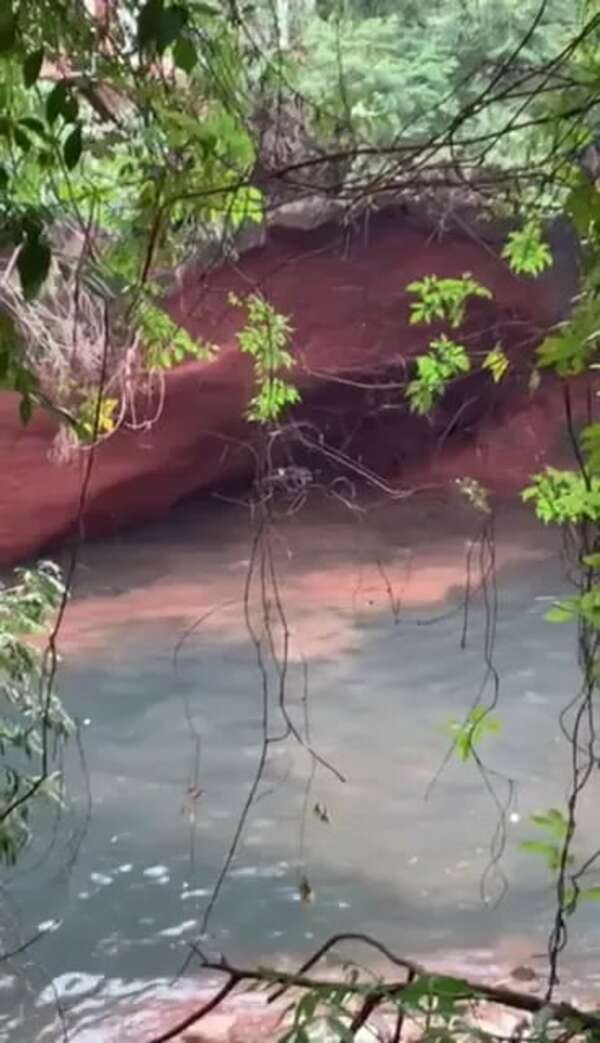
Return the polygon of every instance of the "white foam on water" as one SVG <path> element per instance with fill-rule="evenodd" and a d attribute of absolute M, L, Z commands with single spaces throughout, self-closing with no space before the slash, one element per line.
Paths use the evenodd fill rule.
<path fill-rule="evenodd" d="M 95 975 L 77 972 L 63 974 L 53 979 L 51 983 L 42 990 L 36 1000 L 37 1007 L 56 1003 L 56 999 L 70 998 L 82 996 L 98 988 L 104 979 L 102 975 Z"/>
<path fill-rule="evenodd" d="M 180 897 L 184 901 L 194 897 L 208 897 L 211 893 L 209 889 L 199 888 L 197 889 L 187 890 L 183 890 Z"/>
<path fill-rule="evenodd" d="M 158 934 L 163 937 L 179 937 L 188 931 L 193 929 L 197 924 L 197 920 L 193 919 L 191 920 L 183 921 L 182 923 L 159 931 Z"/>
<path fill-rule="evenodd" d="M 168 867 L 164 865 L 159 864 L 157 865 L 148 867 L 143 870 L 143 875 L 148 878 L 156 879 L 168 876 Z"/>
<path fill-rule="evenodd" d="M 113 879 L 110 875 L 98 872 L 91 872 L 90 875 L 90 880 L 94 883 L 101 886 L 107 886 L 113 883 Z"/>

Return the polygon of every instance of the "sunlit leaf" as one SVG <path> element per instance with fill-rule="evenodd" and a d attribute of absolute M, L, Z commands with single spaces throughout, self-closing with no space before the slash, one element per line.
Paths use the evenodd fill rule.
<path fill-rule="evenodd" d="M 561 811 L 555 808 L 551 808 L 546 812 L 533 813 L 530 817 L 530 821 L 534 824 L 549 831 L 559 839 L 564 838 L 568 830 L 568 824 L 567 820 Z"/>
<path fill-rule="evenodd" d="M 544 238 L 541 225 L 536 220 L 529 220 L 522 229 L 511 232 L 502 251 L 502 257 L 507 260 L 512 271 L 519 275 L 536 276 L 552 265 L 553 261 L 552 255 L 548 244 Z"/>
<path fill-rule="evenodd" d="M 418 299 L 411 304 L 410 319 L 411 324 L 429 324 L 437 320 L 446 319 L 454 329 L 463 322 L 467 302 L 471 297 L 488 299 L 492 296 L 491 291 L 473 279 L 470 273 L 464 273 L 461 278 L 440 278 L 436 275 L 425 276 L 422 280 L 409 283 L 406 288 L 409 293 L 416 295 Z"/>
<path fill-rule="evenodd" d="M 544 618 L 549 622 L 558 623 L 571 622 L 576 618 L 577 614 L 576 606 L 571 602 L 565 601 L 555 605 L 546 613 Z"/>
<path fill-rule="evenodd" d="M 486 356 L 482 364 L 483 369 L 488 369 L 491 373 L 495 383 L 499 383 L 508 370 L 510 363 L 507 357 L 500 346 L 495 346 Z"/>
<path fill-rule="evenodd" d="M 401 998 L 403 1007 L 419 1010 L 423 1008 L 423 1001 L 435 1000 L 438 1012 L 448 1015 L 454 1012 L 456 1003 L 475 997 L 473 987 L 464 979 L 425 974 L 419 977 L 412 983 L 402 990 Z"/>
<path fill-rule="evenodd" d="M 520 844 L 521 850 L 542 856 L 546 862 L 549 868 L 553 870 L 558 868 L 560 861 L 560 851 L 557 846 L 546 842 L 538 841 L 524 841 Z"/>
<path fill-rule="evenodd" d="M 485 707 L 478 706 L 471 710 L 464 720 L 453 719 L 445 729 L 452 739 L 457 756 L 465 762 L 471 758 L 477 745 L 487 735 L 498 734 L 502 728 L 502 724 L 500 720 L 492 715 Z"/>

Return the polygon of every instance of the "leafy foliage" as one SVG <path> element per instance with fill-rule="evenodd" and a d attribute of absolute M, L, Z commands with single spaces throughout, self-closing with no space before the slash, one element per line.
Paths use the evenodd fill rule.
<path fill-rule="evenodd" d="M 448 382 L 470 371 L 470 360 L 465 347 L 451 340 L 443 334 L 430 342 L 428 353 L 417 358 L 417 377 L 408 383 L 407 394 L 411 410 L 423 414 L 429 413 L 446 389 Z"/>
<path fill-rule="evenodd" d="M 457 329 L 464 320 L 467 302 L 471 298 L 491 299 L 492 295 L 490 291 L 475 280 L 470 273 L 464 273 L 461 278 L 447 278 L 441 279 L 434 275 L 425 276 L 422 280 L 412 282 L 405 287 L 409 293 L 416 295 L 418 299 L 411 304 L 410 319 L 411 324 L 430 324 L 438 320 L 447 321 L 452 328 Z"/>
<path fill-rule="evenodd" d="M 205 357 L 206 346 L 196 345 L 148 300 L 153 274 L 172 268 L 219 233 L 225 240 L 245 221 L 262 221 L 262 195 L 247 179 L 256 160 L 245 107 L 232 103 L 247 73 L 239 59 L 238 34 L 224 12 L 207 4 L 154 0 L 109 6 L 104 29 L 87 5 L 60 4 L 58 13 L 44 0 L 23 4 L 7 0 L 6 31 L 0 57 L 0 237 L 8 253 L 8 270 L 18 273 L 24 305 L 46 294 L 56 260 L 70 268 L 77 295 L 85 282 L 86 294 L 96 297 L 99 312 L 110 302 L 111 339 L 107 377 L 118 383 L 123 360 L 127 356 L 128 377 L 159 365 L 167 368 L 187 358 Z M 32 381 L 39 376 L 33 332 L 26 322 L 13 342 L 3 341 L 11 363 L 5 367 L 5 385 L 21 391 L 16 378 L 26 370 Z M 81 345 L 88 337 L 72 335 L 73 379 L 79 379 Z M 66 228 L 71 239 L 69 251 L 57 250 Z M 121 333 L 120 354 L 115 348 L 113 316 Z M 210 74 L 200 60 L 203 51 L 210 54 Z M 44 398 L 29 395 L 26 411 Z M 223 94 L 219 70 L 225 75 L 229 94 Z M 137 353 L 135 368 L 131 364 L 132 350 Z"/>
<path fill-rule="evenodd" d="M 585 284 L 574 315 L 540 347 L 537 364 L 567 381 L 595 366 L 599 323 L 597 263 L 599 207 L 593 152 L 598 74 L 597 41 L 591 36 L 570 54 L 564 76 L 552 63 L 578 29 L 579 5 L 549 0 L 537 21 L 538 0 L 435 0 L 426 7 L 410 0 L 348 0 L 342 6 L 321 0 L 304 22 L 296 16 L 264 33 L 266 5 L 209 4 L 194 0 L 131 0 L 111 7 L 106 31 L 84 4 L 6 1 L 0 13 L 0 234 L 5 251 L 0 318 L 0 379 L 3 387 L 19 391 L 24 423 L 37 403 L 60 404 L 57 386 L 71 412 L 64 410 L 83 440 L 112 433 L 123 410 L 123 389 L 133 374 L 212 356 L 213 346 L 197 343 L 162 311 L 156 289 L 159 277 L 218 241 L 230 244 L 243 222 L 263 220 L 264 199 L 253 181 L 258 152 L 252 131 L 256 106 L 266 97 L 305 92 L 318 142 L 355 155 L 345 186 L 359 185 L 361 198 L 380 182 L 361 177 L 374 169 L 385 187 L 395 183 L 399 155 L 358 146 L 374 143 L 402 146 L 410 174 L 412 149 L 430 138 L 425 165 L 437 163 L 450 183 L 457 172 L 510 166 L 524 224 L 510 235 L 502 254 L 514 273 L 535 277 L 553 262 L 543 231 L 546 208 L 564 205 L 587 251 Z M 31 797 L 60 798 L 60 779 L 45 770 L 48 736 L 62 743 L 73 726 L 43 682 L 44 662 L 24 635 L 56 609 L 62 595 L 56 571 L 47 566 L 22 574 L 0 596 L 4 712 L 0 717 L 0 858 L 12 862 L 28 838 Z M 249 420 L 267 426 L 278 422 L 300 395 L 288 378 L 294 367 L 290 322 L 258 294 L 231 301 L 246 312 L 239 347 L 253 361 L 256 389 L 247 413 Z M 587 471 L 544 470 L 522 494 L 544 523 L 597 528 L 600 517 L 600 427 L 591 423 L 580 436 Z M 460 329 L 469 299 L 492 297 L 468 272 L 459 280 L 429 275 L 411 285 L 411 322 Z M 433 338 L 406 391 L 412 411 L 430 413 L 449 383 L 471 371 L 471 359 L 460 341 L 442 331 Z M 428 1013 L 428 1039 L 445 1040 L 460 1003 L 474 995 L 466 982 L 421 974 L 403 992 L 397 1009 Z M 341 1039 L 354 1038 L 349 990 L 323 987 L 298 1004 L 291 1040 L 304 1043 L 316 1019 Z M 571 822 L 555 811 L 533 818 L 545 839 L 525 842 L 555 870 L 570 863 Z M 460 759 L 474 758 L 478 743 L 500 725 L 478 706 L 462 721 L 450 725 Z M 552 610 L 556 619 L 575 619 L 585 632 L 600 625 L 600 598 L 596 584 Z M 64 300 L 77 302 L 64 321 L 60 346 L 75 345 L 73 370 L 49 362 L 44 331 Z M 540 200 L 525 188 L 529 163 L 542 155 L 548 175 Z M 482 360 L 496 383 L 508 373 L 509 361 L 500 343 Z M 483 514 L 491 514 L 490 499 L 480 485 L 466 478 L 460 489 Z M 98 314 L 100 334 L 85 366 L 79 348 Z M 60 249 L 63 230 L 79 233 L 77 250 Z M 598 568 L 593 551 L 580 557 L 585 570 Z M 527 119 L 517 136 L 510 129 L 525 107 Z M 106 368 L 111 390 L 99 386 Z M 449 146 L 447 129 L 461 131 Z M 588 147 L 586 174 L 579 153 Z M 598 667 L 592 654 L 589 681 Z"/>
<path fill-rule="evenodd" d="M 543 472 L 533 477 L 532 484 L 523 491 L 522 498 L 525 502 L 532 502 L 538 518 L 546 524 L 553 523 L 560 525 L 577 523 L 585 520 L 594 521 L 600 516 L 600 478 L 594 478 L 588 483 L 583 475 L 577 471 L 558 470 L 548 466 Z"/>
<path fill-rule="evenodd" d="M 585 459 L 585 462 L 588 472 L 595 476 L 600 474 L 600 424 L 596 423 L 585 426 L 581 431 L 579 438 L 581 449 Z"/>
<path fill-rule="evenodd" d="M 296 362 L 289 350 L 289 345 L 292 329 L 287 318 L 279 313 L 260 294 L 251 294 L 244 300 L 231 293 L 230 302 L 233 306 L 245 309 L 247 318 L 246 324 L 238 335 L 241 350 L 253 359 L 257 392 L 251 400 L 247 413 L 248 419 L 264 425 L 279 420 L 287 407 L 300 401 L 299 391 L 279 374 L 292 370 Z"/>
<path fill-rule="evenodd" d="M 382 17 L 352 20 L 318 19 L 310 22 L 303 36 L 303 45 L 311 60 L 300 64 L 295 77 L 299 90 L 327 113 L 332 110 L 340 121 L 382 143 L 407 132 L 426 134 L 446 115 L 456 110 L 456 100 L 448 97 L 451 80 L 458 73 L 459 59 L 452 49 L 452 39 L 439 31 L 429 33 L 397 12 Z M 442 101 L 442 113 L 438 108 Z"/>
<path fill-rule="evenodd" d="M 45 683 L 47 666 L 43 653 L 31 637 L 44 633 L 65 595 L 57 566 L 49 562 L 42 562 L 34 569 L 16 570 L 14 585 L 0 587 L 0 861 L 12 865 L 29 838 L 32 806 L 44 800 L 61 801 L 61 777 L 48 769 L 51 749 L 59 749 L 74 728 L 56 696 Z"/>
<path fill-rule="evenodd" d="M 600 630 L 600 587 L 594 587 L 582 594 L 560 602 L 553 606 L 546 615 L 546 619 L 550 622 L 561 623 L 583 620 L 596 630 Z"/>
<path fill-rule="evenodd" d="M 499 344 L 495 346 L 486 356 L 482 364 L 482 368 L 489 370 L 495 383 L 499 383 L 506 374 L 511 363 Z"/>
<path fill-rule="evenodd" d="M 473 298 L 491 299 L 491 292 L 475 280 L 470 273 L 464 273 L 462 277 L 441 279 L 434 275 L 425 276 L 422 280 L 414 281 L 407 286 L 407 291 L 418 298 L 411 303 L 410 320 L 412 324 L 431 324 L 437 322 L 446 322 L 452 330 L 459 328 L 464 320 L 468 301 Z M 421 414 L 429 413 L 445 392 L 449 382 L 470 372 L 471 362 L 465 347 L 443 333 L 430 341 L 428 353 L 416 359 L 417 376 L 407 385 L 407 396 L 411 410 Z"/>
<path fill-rule="evenodd" d="M 194 359 L 210 361 L 219 350 L 216 346 L 193 339 L 186 330 L 176 324 L 163 309 L 145 299 L 137 305 L 135 313 L 136 323 L 142 337 L 144 354 L 149 367 L 168 371 L 175 365 Z"/>
<path fill-rule="evenodd" d="M 400 5 L 397 0 L 335 2 L 321 4 L 322 16 L 309 20 L 298 41 L 298 60 L 293 83 L 315 104 L 326 127 L 336 122 L 349 134 L 382 145 L 404 138 L 414 141 L 442 133 L 462 109 L 467 114 L 462 137 L 468 140 L 487 133 L 491 137 L 518 115 L 520 99 L 511 97 L 511 82 L 548 62 L 577 30 L 582 4 L 563 5 L 559 0 L 549 0 L 541 17 L 531 30 L 539 6 L 532 0 L 438 0 L 426 6 L 407 0 Z M 531 135 L 512 135 L 508 144 L 500 137 L 489 145 L 489 161 L 512 166 L 528 151 Z M 481 104 L 480 99 L 495 76 L 497 101 Z"/>
<path fill-rule="evenodd" d="M 518 275 L 537 276 L 552 265 L 552 255 L 548 243 L 544 240 L 541 225 L 538 221 L 531 219 L 521 229 L 510 232 L 501 255 L 507 260 L 512 270 Z"/>
<path fill-rule="evenodd" d="M 560 868 L 562 847 L 568 832 L 568 821 L 559 809 L 552 808 L 546 813 L 537 813 L 530 816 L 530 821 L 545 833 L 545 840 L 530 840 L 522 842 L 521 846 L 522 850 L 542 857 L 551 871 L 555 872 Z M 571 855 L 568 861 L 570 865 L 574 860 Z"/>
<path fill-rule="evenodd" d="M 100 436 L 110 434 L 115 430 L 119 403 L 118 399 L 97 393 L 91 392 L 83 401 L 76 412 L 75 425 L 80 438 L 85 442 L 94 443 Z"/>
<path fill-rule="evenodd" d="M 487 735 L 498 734 L 501 730 L 501 722 L 495 717 L 490 714 L 487 708 L 479 706 L 473 708 L 464 720 L 452 720 L 449 724 L 447 730 L 453 741 L 454 749 L 459 759 L 465 762 L 469 760 L 482 739 Z"/>
<path fill-rule="evenodd" d="M 585 293 L 567 322 L 563 323 L 560 329 L 546 338 L 538 350 L 538 365 L 542 368 L 548 368 L 554 370 L 558 376 L 563 378 L 577 376 L 585 372 L 593 362 L 598 348 L 598 310 L 593 296 Z"/>

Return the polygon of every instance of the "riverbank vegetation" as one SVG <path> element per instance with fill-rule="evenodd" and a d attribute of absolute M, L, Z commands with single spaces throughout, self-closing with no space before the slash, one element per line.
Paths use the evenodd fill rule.
<path fill-rule="evenodd" d="M 418 1017 L 428 1040 L 483 1035 L 469 1013 L 482 1000 L 508 1005 L 532 1015 L 521 1033 L 538 1040 L 599 1036 L 599 1018 L 555 999 L 572 914 L 584 902 L 597 903 L 600 850 L 580 850 L 577 824 L 580 799 L 596 783 L 600 636 L 600 435 L 597 406 L 600 193 L 599 97 L 600 11 L 594 2 L 456 0 L 423 5 L 406 0 L 259 0 L 252 5 L 236 0 L 97 0 L 9 0 L 0 11 L 0 376 L 2 391 L 16 393 L 23 425 L 38 408 L 49 411 L 59 424 L 58 456 L 82 459 L 80 522 L 98 445 L 121 429 L 149 423 L 139 399 L 160 389 L 165 370 L 191 360 L 211 361 L 219 346 L 197 342 L 160 308 L 165 292 L 190 264 L 207 265 L 235 255 L 246 229 L 267 225 L 278 207 L 336 204 L 338 221 L 350 225 L 389 205 L 420 204 L 438 234 L 466 214 L 510 222 L 501 255 L 514 274 L 532 281 L 553 264 L 547 230 L 557 218 L 576 236 L 582 284 L 568 317 L 547 334 L 529 361 L 531 395 L 547 375 L 561 387 L 564 431 L 571 448 L 572 467 L 535 473 L 522 494 L 541 522 L 560 528 L 574 594 L 551 609 L 547 627 L 572 626 L 580 674 L 556 714 L 572 757 L 565 808 L 548 808 L 531 822 L 530 856 L 543 859 L 556 893 L 555 916 L 548 930 L 547 988 L 543 1000 L 428 973 L 403 956 L 390 959 L 406 976 L 399 982 L 365 980 L 355 966 L 339 981 L 325 985 L 309 976 L 330 941 L 294 976 L 219 965 L 226 977 L 222 996 L 242 982 L 259 981 L 265 988 L 300 990 L 286 1040 L 304 1043 L 325 1025 L 332 1039 L 353 1039 L 378 1007 L 393 1008 L 397 1041 L 407 1018 Z M 49 562 L 19 573 L 2 588 L 0 604 L 0 858 L 9 865 L 18 858 L 43 798 L 63 801 L 59 751 L 75 730 L 55 692 L 61 622 L 80 543 L 75 539 L 64 583 Z M 252 503 L 252 553 L 245 594 L 259 584 L 264 612 L 247 623 L 264 686 L 278 685 L 278 724 L 323 767 L 333 771 L 290 717 L 285 702 L 289 636 L 271 545 L 278 499 L 299 495 L 301 467 L 275 468 L 272 445 L 294 430 L 294 330 L 255 286 L 247 296 L 229 301 L 244 316 L 238 347 L 252 359 L 255 384 L 247 418 L 261 428 Z M 475 368 L 493 383 L 507 380 L 513 362 L 501 343 L 479 354 L 460 339 L 466 308 L 492 295 L 473 272 L 452 280 L 428 271 L 409 287 L 414 325 L 431 327 L 430 345 L 405 380 L 406 409 L 428 415 Z M 478 770 L 499 815 L 491 862 L 501 863 L 506 813 L 479 747 L 502 719 L 499 680 L 493 658 L 494 612 L 493 498 L 467 475 L 460 488 L 480 522 L 481 586 L 489 593 L 483 684 L 453 732 L 452 751 Z M 204 915 L 202 935 L 213 916 L 271 749 L 267 722 L 253 784 Z M 44 626 L 51 613 L 48 643 L 40 653 L 26 635 Z M 305 875 L 298 884 L 303 901 L 313 896 Z M 211 965 L 194 947 L 189 958 Z M 174 1039 L 181 1024 L 160 1037 Z"/>

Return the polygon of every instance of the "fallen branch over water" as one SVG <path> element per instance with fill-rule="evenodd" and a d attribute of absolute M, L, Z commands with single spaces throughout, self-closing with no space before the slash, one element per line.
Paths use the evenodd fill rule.
<path fill-rule="evenodd" d="M 353 933 L 334 935 L 295 973 L 260 968 L 251 969 L 234 966 L 223 958 L 218 961 L 207 959 L 199 950 L 195 950 L 203 969 L 225 974 L 228 979 L 212 998 L 162 1034 L 153 1037 L 146 1043 L 168 1043 L 216 1009 L 236 987 L 245 984 L 278 987 L 265 1000 L 270 1005 L 290 989 L 326 996 L 337 990 L 357 1000 L 358 1004 L 344 1038 L 351 1038 L 377 1009 L 394 1000 L 402 1015 L 402 994 L 420 982 L 435 997 L 436 982 L 443 983 L 445 990 L 451 986 L 453 1002 L 487 1002 L 530 1015 L 544 1013 L 548 1020 L 568 1027 L 570 1035 L 587 1031 L 600 1038 L 600 1014 L 582 1010 L 566 1002 L 550 1002 L 544 998 L 505 987 L 476 982 L 460 977 L 432 972 L 412 960 L 394 955 L 384 945 L 364 934 Z M 361 942 L 383 954 L 392 963 L 408 972 L 402 981 L 367 983 L 349 979 L 325 980 L 310 976 L 306 972 L 316 965 L 335 945 L 350 941 Z"/>

